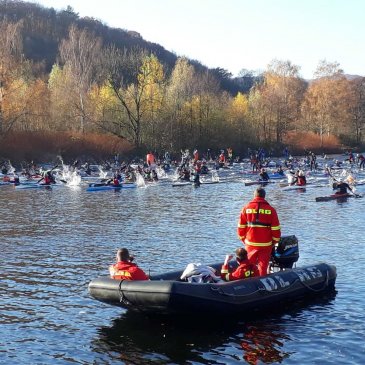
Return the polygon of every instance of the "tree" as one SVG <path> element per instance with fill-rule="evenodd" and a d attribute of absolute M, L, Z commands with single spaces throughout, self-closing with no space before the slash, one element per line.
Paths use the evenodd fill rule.
<path fill-rule="evenodd" d="M 11 23 L 4 21 L 0 21 L 0 136 L 9 132 L 13 126 L 20 118 L 24 114 L 24 110 L 21 108 L 12 111 L 15 113 L 9 113 L 9 109 L 5 112 L 7 101 L 17 94 L 18 89 L 22 85 L 15 81 L 22 75 L 22 47 L 21 30 L 22 24 L 21 22 Z"/>
<path fill-rule="evenodd" d="M 343 127 L 349 119 L 349 109 L 348 104 L 349 88 L 349 84 L 340 68 L 338 63 L 328 63 L 325 61 L 320 61 L 315 74 L 317 77 L 314 81 L 310 83 L 305 95 L 302 107 L 302 114 L 305 119 L 307 128 L 320 135 L 321 147 L 323 147 L 323 137 L 325 134 L 330 135 L 336 131 L 337 136 L 343 131 Z"/>
<path fill-rule="evenodd" d="M 137 149 L 141 147 L 146 137 L 146 131 L 148 126 L 153 128 L 155 121 L 156 112 L 161 108 L 162 96 L 162 92 L 161 88 L 164 80 L 164 75 L 162 66 L 154 54 L 148 55 L 145 50 L 138 48 L 134 48 L 130 51 L 117 49 L 114 47 L 109 47 L 105 52 L 104 57 L 106 68 L 108 83 L 112 90 L 114 95 L 118 102 L 117 111 L 117 119 L 103 125 L 108 126 L 114 125 L 116 127 L 109 130 L 121 138 L 125 138 L 135 145 Z"/>
<path fill-rule="evenodd" d="M 362 142 L 363 134 L 363 130 L 365 126 L 365 77 L 358 77 L 351 81 L 350 82 L 350 94 L 349 101 L 351 120 L 349 133 L 354 134 L 356 143 L 359 144 Z"/>
<path fill-rule="evenodd" d="M 196 86 L 195 79 L 195 71 L 194 66 L 191 65 L 187 58 L 182 57 L 177 60 L 174 68 L 172 71 L 167 87 L 167 101 L 169 128 L 169 138 L 171 142 L 170 147 L 174 147 L 178 150 L 186 147 L 188 140 L 183 109 L 185 104 L 191 101 Z"/>
<path fill-rule="evenodd" d="M 227 118 L 231 126 L 231 129 L 233 129 L 236 137 L 240 144 L 244 142 L 249 140 L 249 136 L 250 134 L 247 121 L 248 109 L 248 98 L 246 94 L 238 93 L 235 98 L 231 99 L 227 111 Z"/>
<path fill-rule="evenodd" d="M 85 127 L 85 120 L 87 119 L 87 115 L 85 105 L 85 96 L 92 84 L 96 79 L 96 71 L 101 50 L 101 40 L 90 33 L 85 29 L 80 30 L 76 26 L 72 25 L 69 30 L 68 39 L 64 39 L 61 43 L 60 48 L 60 57 L 65 67 L 70 73 L 73 84 L 72 90 L 76 93 L 77 97 L 74 105 L 76 109 L 74 114 L 77 115 L 80 121 L 80 131 L 84 133 Z"/>
<path fill-rule="evenodd" d="M 49 112 L 55 129 L 61 131 L 70 131 L 74 130 L 76 131 L 80 130 L 79 124 L 74 125 L 77 120 L 79 99 L 74 89 L 75 83 L 72 74 L 67 66 L 61 67 L 56 63 L 52 68 L 48 81 L 48 87 L 50 94 L 50 99 Z"/>
<path fill-rule="evenodd" d="M 272 142 L 281 143 L 285 134 L 293 128 L 295 128 L 295 124 L 299 118 L 300 114 L 300 106 L 306 84 L 299 76 L 299 66 L 294 65 L 289 61 L 285 61 L 273 60 L 269 65 L 267 70 L 264 74 L 264 80 L 262 84 L 258 84 L 251 90 L 252 96 L 250 99 L 255 102 L 252 107 L 260 109 L 255 112 L 251 107 L 251 114 L 257 122 L 259 117 L 263 119 L 260 123 L 259 128 L 262 128 L 261 133 L 263 133 L 266 142 Z"/>

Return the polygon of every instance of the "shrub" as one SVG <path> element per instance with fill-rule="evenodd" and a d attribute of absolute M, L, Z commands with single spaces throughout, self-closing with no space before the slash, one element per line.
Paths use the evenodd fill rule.
<path fill-rule="evenodd" d="M 289 145 L 292 154 L 297 154 L 302 155 L 305 150 L 309 150 L 317 154 L 322 153 L 337 153 L 341 152 L 341 144 L 336 136 L 331 135 L 327 136 L 328 135 L 323 136 L 323 145 L 321 148 L 321 140 L 320 135 L 316 134 L 312 132 L 289 132 L 285 140 L 285 144 Z"/>
<path fill-rule="evenodd" d="M 15 132 L 0 140 L 0 157 L 3 159 L 8 159 L 14 163 L 19 163 L 23 161 L 32 161 L 38 163 L 54 161 L 60 155 L 65 162 L 75 160 L 75 159 L 99 161 L 111 158 L 117 153 L 121 155 L 130 153 L 133 148 L 128 142 L 117 137 L 109 135 L 95 134 L 84 134 L 57 132 Z"/>

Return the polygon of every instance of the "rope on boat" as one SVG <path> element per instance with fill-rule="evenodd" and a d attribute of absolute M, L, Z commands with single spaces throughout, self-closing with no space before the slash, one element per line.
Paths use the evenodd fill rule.
<path fill-rule="evenodd" d="M 126 305 L 129 305 L 130 304 L 128 300 L 125 297 L 123 290 L 122 291 L 121 286 L 124 280 L 122 279 L 119 284 L 118 288 L 120 299 L 120 303 L 122 303 Z"/>
<path fill-rule="evenodd" d="M 303 285 L 304 286 L 308 289 L 314 292 L 319 292 L 324 290 L 322 289 L 324 289 L 328 286 L 329 282 L 329 272 L 330 271 L 326 270 L 326 278 L 324 282 L 323 287 L 319 288 L 320 289 L 315 289 L 313 288 L 301 281 L 301 282 Z"/>
<path fill-rule="evenodd" d="M 299 276 L 296 272 L 298 278 L 293 281 L 290 285 L 284 288 L 273 290 L 268 290 L 267 288 L 263 287 L 259 288 L 256 290 L 252 292 L 245 294 L 237 294 L 227 293 L 220 287 L 215 287 L 211 286 L 211 290 L 223 295 L 233 297 L 244 297 L 249 296 L 255 294 L 259 292 L 270 292 L 268 293 L 277 292 L 284 292 L 290 289 L 293 285 L 299 281 L 303 286 L 312 291 L 317 292 L 323 291 L 328 285 L 329 281 L 329 272 L 330 271 L 326 270 L 326 277 L 324 282 L 323 287 L 319 288 L 320 289 L 315 289 L 311 287 L 301 280 Z"/>
<path fill-rule="evenodd" d="M 236 297 L 243 297 L 250 296 L 258 292 L 263 290 L 263 288 L 259 288 L 256 290 L 252 292 L 245 294 L 233 294 L 224 292 L 224 290 L 220 287 L 216 287 L 210 286 L 211 290 L 219 293 L 220 294 L 227 296 Z"/>

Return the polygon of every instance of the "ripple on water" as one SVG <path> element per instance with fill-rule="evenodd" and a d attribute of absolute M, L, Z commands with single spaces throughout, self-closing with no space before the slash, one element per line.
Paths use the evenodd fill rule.
<path fill-rule="evenodd" d="M 116 249 L 122 246 L 129 247 L 145 270 L 154 273 L 185 267 L 189 262 L 210 263 L 220 261 L 240 244 L 236 235 L 236 226 L 239 212 L 243 204 L 251 198 L 255 187 L 244 187 L 241 181 L 207 186 L 196 189 L 190 187 L 174 188 L 167 184 L 119 192 L 87 193 L 84 188 L 76 189 L 59 188 L 52 191 L 21 191 L 3 186 L 0 190 L 0 204 L 7 207 L 7 213 L 0 221 L 1 234 L 1 296 L 0 319 L 2 338 L 0 349 L 0 364 L 13 362 L 41 364 L 73 363 L 90 364 L 132 363 L 137 364 L 227 364 L 248 363 L 319 364 L 361 364 L 365 354 L 363 343 L 365 316 L 362 310 L 365 306 L 364 285 L 362 274 L 365 257 L 363 230 L 365 199 L 350 199 L 344 202 L 315 203 L 314 197 L 329 194 L 328 187 L 308 189 L 303 192 L 281 190 L 274 183 L 267 187 L 268 199 L 278 210 L 284 234 L 296 234 L 300 244 L 300 264 L 325 261 L 336 265 L 338 274 L 335 295 L 321 300 L 293 304 L 263 317 L 221 321 L 218 316 L 207 322 L 176 321 L 146 318 L 92 300 L 87 293 L 87 285 L 94 277 L 107 274 L 108 265 L 114 261 Z"/>

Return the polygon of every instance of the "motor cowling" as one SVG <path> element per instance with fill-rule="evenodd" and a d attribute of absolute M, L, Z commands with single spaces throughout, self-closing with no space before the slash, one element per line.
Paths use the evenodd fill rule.
<path fill-rule="evenodd" d="M 281 269 L 292 268 L 295 262 L 297 262 L 299 258 L 299 246 L 297 237 L 294 235 L 290 235 L 286 236 L 282 236 L 278 244 L 274 246 L 272 254 L 272 262 L 273 266 L 277 266 Z"/>

